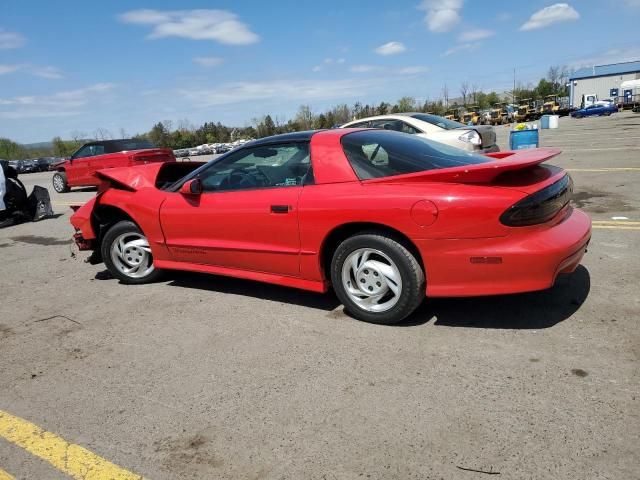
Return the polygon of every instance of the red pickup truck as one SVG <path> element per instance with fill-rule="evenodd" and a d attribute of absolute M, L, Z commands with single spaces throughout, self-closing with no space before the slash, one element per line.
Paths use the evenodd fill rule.
<path fill-rule="evenodd" d="M 68 192 L 71 187 L 90 186 L 98 186 L 101 182 L 95 175 L 95 171 L 111 168 L 132 166 L 156 162 L 176 162 L 172 149 L 156 148 L 146 140 L 127 139 L 90 142 L 82 146 L 67 160 L 56 165 L 52 181 L 54 190 L 59 193 Z"/>

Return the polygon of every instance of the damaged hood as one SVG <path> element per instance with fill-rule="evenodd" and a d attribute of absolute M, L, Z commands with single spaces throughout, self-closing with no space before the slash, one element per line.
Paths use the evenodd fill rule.
<path fill-rule="evenodd" d="M 154 187 L 159 170 L 163 167 L 163 163 L 159 162 L 137 166 L 105 169 L 96 171 L 96 175 L 99 179 L 114 182 L 127 189 L 135 191 L 145 188 L 150 188 Z"/>

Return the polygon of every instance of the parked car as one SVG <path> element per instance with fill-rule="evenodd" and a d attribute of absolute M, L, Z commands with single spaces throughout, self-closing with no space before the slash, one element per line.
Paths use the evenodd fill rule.
<path fill-rule="evenodd" d="M 59 160 L 59 159 L 55 157 L 41 157 L 36 160 L 37 170 L 37 171 L 42 172 L 49 171 L 51 165 L 56 164 Z"/>
<path fill-rule="evenodd" d="M 38 172 L 39 170 L 37 159 L 28 159 L 24 160 L 19 160 L 19 168 L 18 173 L 24 174 Z"/>
<path fill-rule="evenodd" d="M 415 112 L 413 113 L 402 113 L 370 117 L 361 119 L 344 124 L 339 128 L 379 128 L 417 135 L 468 151 L 483 153 L 496 152 L 500 149 L 496 144 L 496 136 L 493 127 L 488 125 L 467 126 L 459 122 L 435 115 Z"/>
<path fill-rule="evenodd" d="M 98 141 L 88 143 L 79 148 L 69 159 L 60 164 L 56 165 L 56 172 L 53 176 L 52 182 L 55 191 L 61 193 L 69 191 L 71 187 L 88 186 L 98 186 L 100 181 L 95 174 L 97 170 L 112 168 L 132 166 L 142 164 L 161 162 L 175 162 L 175 157 L 171 149 L 156 148 L 146 140 L 128 139 Z"/>
<path fill-rule="evenodd" d="M 558 274 L 575 270 L 590 238 L 591 226 L 589 216 L 569 205 L 573 181 L 562 168 L 539 166 L 561 152 L 554 149 L 535 149 L 479 155 L 413 135 L 377 129 L 334 129 L 315 132 L 296 132 L 253 141 L 205 164 L 167 163 L 98 171 L 97 175 L 107 183 L 102 191 L 72 215 L 76 243 L 81 250 L 93 250 L 91 262 L 104 262 L 109 271 L 124 284 L 140 284 L 156 280 L 163 269 L 177 269 L 238 277 L 320 292 L 332 287 L 348 311 L 358 319 L 379 323 L 397 323 L 413 312 L 425 297 L 495 295 L 551 288 Z"/>
<path fill-rule="evenodd" d="M 571 116 L 575 118 L 581 118 L 589 116 L 603 116 L 601 115 L 609 116 L 613 113 L 615 113 L 619 110 L 615 104 L 610 103 L 608 104 L 595 104 L 576 110 L 571 113 Z"/>

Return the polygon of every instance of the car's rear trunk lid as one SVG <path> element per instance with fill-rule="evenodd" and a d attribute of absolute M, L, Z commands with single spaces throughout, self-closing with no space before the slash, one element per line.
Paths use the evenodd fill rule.
<path fill-rule="evenodd" d="M 176 161 L 173 151 L 171 149 L 158 148 L 139 150 L 129 152 L 129 157 L 133 165 L 161 162 L 172 162 Z"/>

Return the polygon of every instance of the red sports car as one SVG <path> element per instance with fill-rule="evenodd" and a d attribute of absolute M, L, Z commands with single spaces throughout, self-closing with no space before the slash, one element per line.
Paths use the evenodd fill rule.
<path fill-rule="evenodd" d="M 425 297 L 494 295 L 539 290 L 551 287 L 559 273 L 574 271 L 581 260 L 590 238 L 591 224 L 589 216 L 569 205 L 573 181 L 562 168 L 540 164 L 560 152 L 552 149 L 533 149 L 480 156 L 415 136 L 385 130 L 337 129 L 286 134 L 253 141 L 206 164 L 160 163 L 97 172 L 103 181 L 97 196 L 75 212 L 70 221 L 76 229 L 75 240 L 81 249 L 93 249 L 95 261 L 103 261 L 111 273 L 123 283 L 138 284 L 155 280 L 163 269 L 185 270 L 232 276 L 320 292 L 332 287 L 349 312 L 360 320 L 388 324 L 401 321 L 415 310 Z"/>

